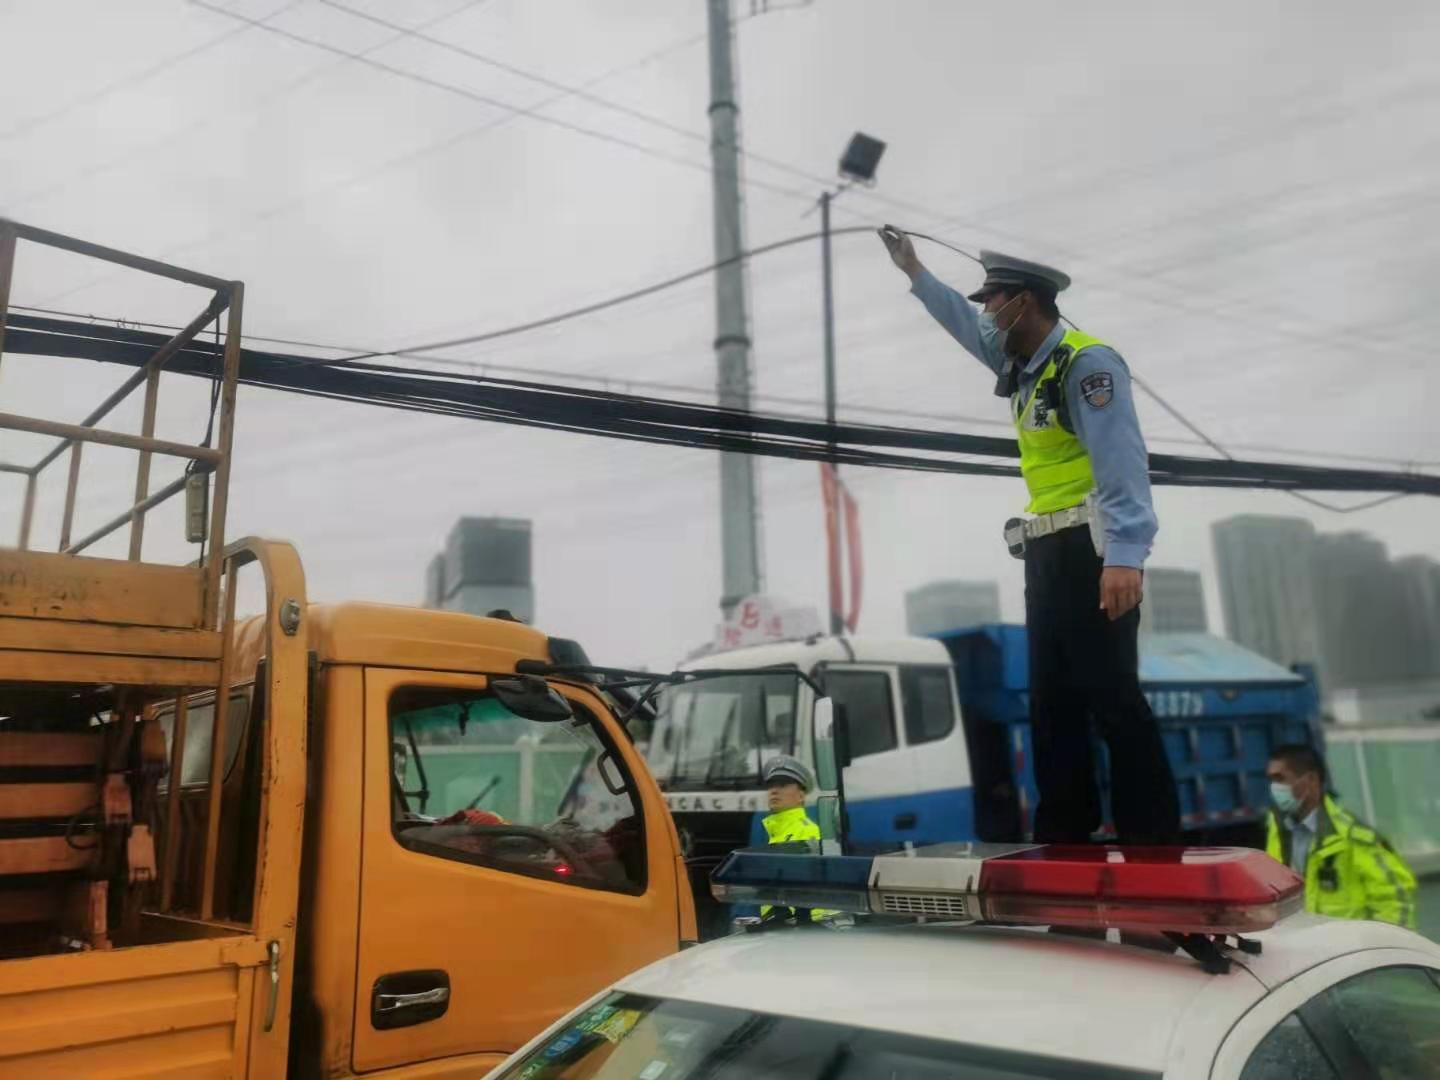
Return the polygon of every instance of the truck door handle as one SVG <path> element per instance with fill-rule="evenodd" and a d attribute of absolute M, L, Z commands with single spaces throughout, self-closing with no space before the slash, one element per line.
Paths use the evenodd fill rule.
<path fill-rule="evenodd" d="M 438 1019 L 446 1013 L 450 1001 L 451 991 L 448 974 L 440 970 L 420 970 L 387 974 L 376 980 L 372 994 L 371 1025 L 379 1031 L 418 1024 Z"/>
<path fill-rule="evenodd" d="M 407 994 L 377 994 L 375 1008 L 377 1012 L 388 1012 L 400 1009 L 432 1004 L 448 1003 L 450 990 L 446 987 L 438 987 L 427 991 Z"/>
<path fill-rule="evenodd" d="M 906 830 L 915 828 L 917 823 L 917 815 L 912 812 L 908 812 L 897 815 L 894 819 L 893 827 L 899 830 Z"/>

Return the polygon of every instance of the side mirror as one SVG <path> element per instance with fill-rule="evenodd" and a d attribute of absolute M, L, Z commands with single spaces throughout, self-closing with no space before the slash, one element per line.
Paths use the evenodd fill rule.
<path fill-rule="evenodd" d="M 557 722 L 572 719 L 574 714 L 566 700 L 539 677 L 526 675 L 491 680 L 489 687 L 499 702 L 512 713 L 522 718 L 537 722 Z"/>
<path fill-rule="evenodd" d="M 843 854 L 842 839 L 842 816 L 843 812 L 839 796 L 834 794 L 827 794 L 819 797 L 815 806 L 817 823 L 821 834 L 821 854 L 828 855 Z"/>
<path fill-rule="evenodd" d="M 839 854 L 844 852 L 844 831 L 843 768 L 849 763 L 847 734 L 843 709 L 830 698 L 822 697 L 815 700 L 813 716 L 813 735 L 818 797 L 815 808 L 821 835 L 821 849 L 823 854 Z"/>
<path fill-rule="evenodd" d="M 823 697 L 817 699 L 814 705 L 813 726 L 814 755 L 816 768 L 817 786 L 820 791 L 829 792 L 838 790 L 840 778 L 835 739 L 835 706 L 832 698 Z"/>

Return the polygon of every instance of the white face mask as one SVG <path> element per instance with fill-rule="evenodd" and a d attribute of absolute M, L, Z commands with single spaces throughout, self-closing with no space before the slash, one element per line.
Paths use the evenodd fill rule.
<path fill-rule="evenodd" d="M 1010 332 L 1014 326 L 1014 321 L 1005 329 L 1000 329 L 997 322 L 998 316 L 1024 295 L 1019 293 L 995 312 L 981 311 L 977 321 L 982 342 L 992 346 L 998 352 L 1005 356 Z"/>

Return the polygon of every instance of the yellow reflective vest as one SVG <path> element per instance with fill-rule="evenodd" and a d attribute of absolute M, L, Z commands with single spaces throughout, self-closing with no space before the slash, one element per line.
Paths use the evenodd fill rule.
<path fill-rule="evenodd" d="M 802 806 L 776 812 L 765 817 L 762 821 L 770 844 L 800 841 L 817 841 L 821 839 L 820 827 L 809 817 L 805 808 Z"/>
<path fill-rule="evenodd" d="M 1031 498 L 1025 510 L 1033 514 L 1044 514 L 1080 505 L 1094 487 L 1094 477 L 1089 454 L 1073 430 L 1064 389 L 1066 378 L 1076 355 L 1084 349 L 1101 344 L 1100 340 L 1072 329 L 1067 331 L 1051 354 L 1027 396 L 1017 391 L 1011 398 L 1012 417 L 1016 428 L 1021 455 L 1020 467 Z"/>
<path fill-rule="evenodd" d="M 804 806 L 775 812 L 761 819 L 770 844 L 804 841 L 820 841 L 822 837 L 820 828 L 809 816 Z M 818 920 L 837 913 L 828 909 L 812 909 L 811 920 Z M 762 917 L 771 910 L 771 905 L 764 905 L 760 908 Z"/>
<path fill-rule="evenodd" d="M 1326 795 L 1317 817 L 1316 830 L 1304 868 L 1306 910 L 1335 918 L 1368 919 L 1387 922 L 1414 929 L 1416 879 L 1410 868 L 1377 832 L 1359 822 L 1333 799 Z M 1290 864 L 1291 830 L 1282 827 L 1273 809 L 1268 816 L 1267 852 L 1281 863 Z"/>

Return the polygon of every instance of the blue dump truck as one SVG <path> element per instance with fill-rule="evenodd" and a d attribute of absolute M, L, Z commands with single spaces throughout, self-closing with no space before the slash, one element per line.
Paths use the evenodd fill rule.
<path fill-rule="evenodd" d="M 1229 641 L 1202 632 L 1146 635 L 1140 639 L 1142 688 L 1159 723 L 1178 786 L 1183 827 L 1190 839 L 1232 843 L 1258 843 L 1269 794 L 1264 770 L 1272 747 L 1296 741 L 1322 746 L 1318 693 L 1312 670 L 1301 667 L 1292 671 Z M 988 840 L 1029 835 L 1037 798 L 1031 759 L 1026 631 L 1022 625 L 988 624 L 936 635 L 952 658 L 969 747 L 974 788 L 976 832 Z M 1100 771 L 1103 791 L 1109 780 L 1102 749 Z"/>

